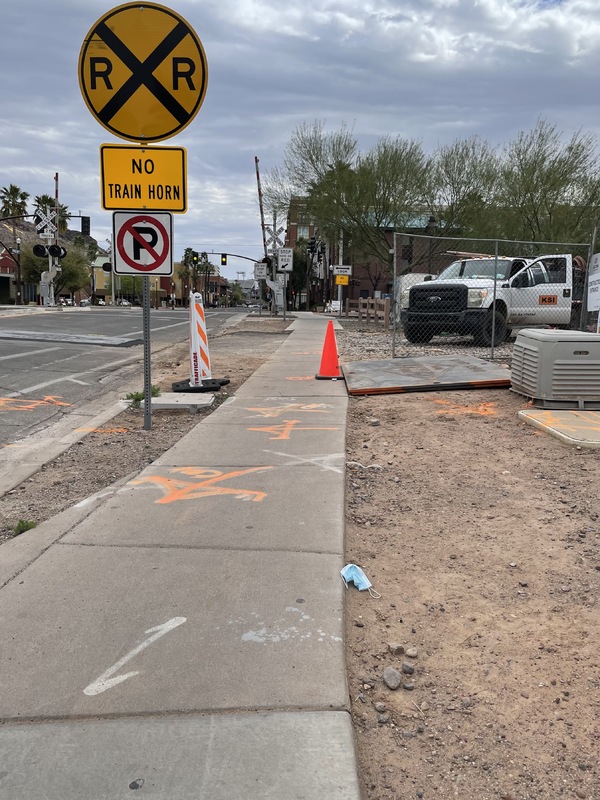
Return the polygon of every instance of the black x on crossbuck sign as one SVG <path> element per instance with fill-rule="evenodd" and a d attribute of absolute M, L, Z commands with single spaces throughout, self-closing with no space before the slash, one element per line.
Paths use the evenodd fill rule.
<path fill-rule="evenodd" d="M 84 40 L 79 56 L 79 79 L 82 95 L 90 111 L 102 126 L 121 138 L 142 143 L 162 140 L 172 137 L 188 125 L 196 115 L 205 97 L 208 78 L 207 62 L 202 44 L 191 26 L 177 13 L 161 5 L 143 2 L 126 4 L 113 9 L 96 22 Z"/>

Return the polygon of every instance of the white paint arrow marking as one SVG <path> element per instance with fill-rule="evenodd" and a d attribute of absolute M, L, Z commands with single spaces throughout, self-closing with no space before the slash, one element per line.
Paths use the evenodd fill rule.
<path fill-rule="evenodd" d="M 175 617 L 163 624 L 149 629 L 144 633 L 148 634 L 152 634 L 139 645 L 131 651 L 84 689 L 84 694 L 91 696 L 97 695 L 123 682 L 129 678 L 138 675 L 140 671 L 135 671 L 120 675 L 113 678 L 112 675 L 117 672 L 128 662 L 147 647 L 170 631 L 183 624 L 187 619 L 183 617 Z"/>

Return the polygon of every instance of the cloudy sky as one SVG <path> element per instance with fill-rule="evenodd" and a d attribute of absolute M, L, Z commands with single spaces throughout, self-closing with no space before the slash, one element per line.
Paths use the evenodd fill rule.
<path fill-rule="evenodd" d="M 187 246 L 198 250 L 237 253 L 260 259 L 262 244 L 254 159 L 258 155 L 262 173 L 280 165 L 284 147 L 297 124 L 321 119 L 332 132 L 346 123 L 365 150 L 385 135 L 420 139 L 427 150 L 476 133 L 498 146 L 533 126 L 541 115 L 569 136 L 577 130 L 600 135 L 598 76 L 600 72 L 600 15 L 597 0 L 306 0 L 291 4 L 266 0 L 175 0 L 167 4 L 195 29 L 207 54 L 209 78 L 206 100 L 190 126 L 164 144 L 188 149 L 189 211 L 175 216 L 174 255 L 178 261 Z M 96 121 L 82 100 L 78 79 L 78 55 L 87 32 L 99 18 L 119 4 L 102 0 L 2 0 L 2 78 L 0 100 L 0 187 L 13 183 L 33 195 L 54 194 L 54 174 L 59 173 L 60 199 L 72 212 L 90 215 L 93 235 L 102 245 L 111 234 L 112 214 L 101 208 L 99 146 L 106 142 L 127 144 L 109 133 Z M 231 259 L 223 274 L 234 279 L 240 270 L 251 274 L 251 262 Z"/>

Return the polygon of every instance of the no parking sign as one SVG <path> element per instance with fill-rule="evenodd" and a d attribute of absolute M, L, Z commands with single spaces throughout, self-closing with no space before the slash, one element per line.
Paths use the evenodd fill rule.
<path fill-rule="evenodd" d="M 169 276 L 173 274 L 172 242 L 173 236 L 172 213 L 137 213 L 115 212 L 113 216 L 113 241 L 114 245 L 113 268 L 115 273 L 121 275 L 154 275 Z"/>

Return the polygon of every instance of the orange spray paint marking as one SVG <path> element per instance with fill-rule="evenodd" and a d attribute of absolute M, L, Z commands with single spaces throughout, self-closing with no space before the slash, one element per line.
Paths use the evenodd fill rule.
<path fill-rule="evenodd" d="M 493 402 L 476 404 L 472 406 L 468 405 L 464 406 L 440 399 L 434 399 L 435 403 L 446 407 L 436 413 L 446 413 L 449 411 L 458 414 L 473 414 L 483 416 L 496 416 L 497 412 Z"/>
<path fill-rule="evenodd" d="M 7 410 L 15 411 L 30 410 L 34 410 L 40 407 L 52 405 L 57 406 L 68 407 L 73 404 L 62 401 L 60 397 L 54 396 L 47 396 L 40 400 L 34 399 L 6 397 L 0 397 L 0 411 Z"/>
<path fill-rule="evenodd" d="M 227 473 L 218 470 L 199 467 L 184 467 L 170 469 L 169 473 L 176 473 L 202 479 L 198 481 L 188 481 L 183 478 L 172 478 L 164 476 L 149 476 L 140 478 L 131 482 L 134 486 L 147 483 L 154 484 L 164 492 L 164 496 L 154 502 L 158 504 L 167 504 L 183 500 L 191 500 L 214 496 L 233 495 L 236 499 L 260 502 L 267 496 L 265 492 L 247 489 L 242 489 L 220 486 L 221 482 L 251 473 L 274 469 L 270 466 L 259 467 L 239 470 Z"/>
<path fill-rule="evenodd" d="M 249 428 L 246 430 L 277 434 L 269 437 L 272 440 L 289 440 L 292 432 L 302 430 L 339 430 L 339 427 L 316 427 L 304 426 L 298 427 L 300 424 L 300 420 L 286 420 L 280 425 L 276 425 L 264 427 Z"/>
<path fill-rule="evenodd" d="M 252 407 L 246 408 L 243 410 L 257 412 L 258 416 L 266 418 L 277 418 L 286 413 L 290 413 L 294 411 L 299 411 L 311 413 L 330 413 L 328 405 L 314 403 L 310 404 L 290 403 L 282 406 L 272 407 Z"/>

